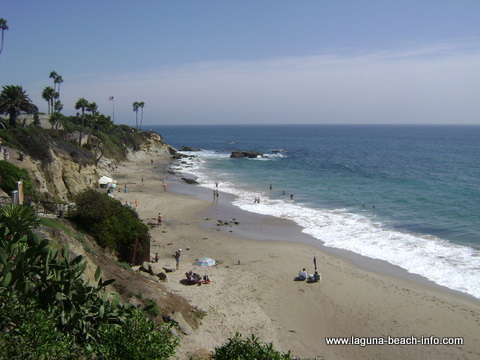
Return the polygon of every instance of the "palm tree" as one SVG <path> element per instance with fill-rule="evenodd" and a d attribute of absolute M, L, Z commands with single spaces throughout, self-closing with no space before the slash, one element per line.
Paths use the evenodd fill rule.
<path fill-rule="evenodd" d="M 90 111 L 92 116 L 95 116 L 96 112 L 97 114 L 98 105 L 94 102 L 90 102 L 92 103 L 89 103 L 86 109 L 88 111 Z"/>
<path fill-rule="evenodd" d="M 75 105 L 75 109 L 77 110 L 81 109 L 82 113 L 82 122 L 79 140 L 79 146 L 81 146 L 81 144 L 83 133 L 84 128 L 85 112 L 86 109 L 89 105 L 88 101 L 84 98 L 83 97 L 79 99 Z"/>
<path fill-rule="evenodd" d="M 45 87 L 42 93 L 42 97 L 48 104 L 48 114 L 50 114 L 53 109 L 53 102 L 55 98 L 55 92 L 54 88 L 53 88 L 49 86 Z"/>
<path fill-rule="evenodd" d="M 51 71 L 50 76 L 49 74 L 49 78 L 50 78 L 54 80 L 54 87 L 56 91 L 56 87 L 55 78 L 59 76 L 55 71 Z"/>
<path fill-rule="evenodd" d="M 132 106 L 133 106 L 133 111 L 135 112 L 136 116 L 136 127 L 137 131 L 139 129 L 138 124 L 138 114 L 139 106 L 139 102 L 135 101 Z"/>
<path fill-rule="evenodd" d="M 0 94 L 0 113 L 9 114 L 9 119 L 11 127 L 16 127 L 16 122 L 18 115 L 22 112 L 29 114 L 31 114 L 38 111 L 38 108 L 32 102 L 24 89 L 20 86 L 8 85 L 4 85 L 2 91 Z"/>
<path fill-rule="evenodd" d="M 53 131 L 55 127 L 56 128 L 58 129 L 59 124 L 64 120 L 65 116 L 59 112 L 57 110 L 50 115 L 49 121 L 52 125 L 52 129 Z"/>
<path fill-rule="evenodd" d="M 1 38 L 0 53 L 0 55 L 3 49 L 4 39 L 4 31 L 9 29 L 7 24 L 7 20 L 0 18 L 0 28 L 2 33 Z"/>
<path fill-rule="evenodd" d="M 61 101 L 60 100 L 56 100 L 54 106 L 54 111 L 59 112 L 61 112 L 63 109 L 63 105 Z"/>
<path fill-rule="evenodd" d="M 144 102 L 139 102 L 138 104 L 141 109 L 141 114 L 140 125 L 140 129 L 141 131 L 143 120 L 143 111 L 145 104 Z"/>
<path fill-rule="evenodd" d="M 88 141 L 86 142 L 89 142 L 92 134 L 93 133 L 93 129 L 97 121 L 97 113 L 98 105 L 94 102 L 90 102 L 92 103 L 89 103 L 86 109 L 87 111 L 91 112 L 91 114 L 89 118 L 89 123 L 88 125 L 90 130 L 89 131 Z"/>
<path fill-rule="evenodd" d="M 60 85 L 63 81 L 63 78 L 55 71 L 51 71 L 49 78 L 53 79 L 55 95 L 53 103 L 56 103 L 60 98 Z"/>
<path fill-rule="evenodd" d="M 58 75 L 54 78 L 54 86 L 56 83 L 57 87 L 56 86 L 58 94 L 57 98 L 59 101 L 60 97 L 60 85 L 63 81 L 63 80 L 62 76 Z"/>

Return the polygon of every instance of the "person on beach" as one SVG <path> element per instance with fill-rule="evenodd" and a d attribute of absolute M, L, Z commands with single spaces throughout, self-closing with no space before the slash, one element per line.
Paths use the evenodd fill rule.
<path fill-rule="evenodd" d="M 293 193 L 291 194 L 290 195 L 291 200 L 295 199 L 294 198 L 294 194 Z"/>
<path fill-rule="evenodd" d="M 303 268 L 303 270 L 299 272 L 298 276 L 300 280 L 306 280 L 308 276 L 308 273 L 307 273 L 305 268 Z"/>
<path fill-rule="evenodd" d="M 317 270 L 317 266 L 316 257 L 315 254 L 313 258 L 314 267 L 315 271 Z"/>
<path fill-rule="evenodd" d="M 162 222 L 162 216 L 160 212 L 157 217 L 157 226 L 160 226 Z"/>
<path fill-rule="evenodd" d="M 176 265 L 176 269 L 179 270 L 179 266 L 182 252 L 182 249 L 178 249 L 175 254 L 174 257 L 175 255 Z"/>

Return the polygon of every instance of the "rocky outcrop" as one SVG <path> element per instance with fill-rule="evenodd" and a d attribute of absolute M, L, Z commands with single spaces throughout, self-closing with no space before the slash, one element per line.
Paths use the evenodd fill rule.
<path fill-rule="evenodd" d="M 97 182 L 100 177 L 104 175 L 114 178 L 116 177 L 111 173 L 118 164 L 115 160 L 106 158 L 101 158 L 96 165 L 92 162 L 79 162 L 74 153 L 70 153 L 60 148 L 53 147 L 48 150 L 51 154 L 52 161 L 47 163 L 36 160 L 26 155 L 20 160 L 19 152 L 14 149 L 8 148 L 10 155 L 10 162 L 19 167 L 27 170 L 35 186 L 37 193 L 41 194 L 48 200 L 54 200 L 58 202 L 70 202 L 76 194 L 88 187 L 97 186 Z M 173 158 L 176 150 L 164 143 L 160 135 L 152 132 L 137 151 L 129 150 L 127 156 L 128 161 L 143 160 L 149 160 L 153 158 L 169 160 Z"/>
<path fill-rule="evenodd" d="M 229 157 L 234 158 L 245 158 L 243 157 L 252 158 L 263 157 L 263 154 L 261 153 L 256 152 L 252 151 L 232 151 L 231 156 Z"/>
<path fill-rule="evenodd" d="M 171 159 L 177 152 L 176 150 L 167 144 L 164 143 L 162 138 L 159 134 L 151 132 L 147 140 L 141 145 L 139 150 L 129 150 L 127 155 L 127 159 L 131 161 L 140 160 L 148 160 L 154 157 L 158 157 L 167 159 Z"/>
<path fill-rule="evenodd" d="M 186 146 L 181 146 L 179 149 L 179 151 L 196 152 L 200 151 L 200 149 L 193 148 Z"/>
<path fill-rule="evenodd" d="M 199 184 L 197 180 L 189 178 L 183 177 L 181 178 L 185 183 L 193 185 L 197 185 Z"/>

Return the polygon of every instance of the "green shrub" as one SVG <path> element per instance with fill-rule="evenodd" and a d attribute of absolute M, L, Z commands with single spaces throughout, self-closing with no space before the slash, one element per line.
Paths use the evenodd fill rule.
<path fill-rule="evenodd" d="M 224 345 L 220 347 L 216 347 L 213 359 L 220 360 L 248 360 L 257 359 L 280 360 L 291 360 L 292 358 L 290 352 L 282 354 L 273 349 L 273 344 L 261 344 L 256 336 L 252 334 L 250 338 L 242 339 L 241 334 L 236 333 L 234 337 L 229 339 L 229 341 Z"/>
<path fill-rule="evenodd" d="M 51 163 L 53 159 L 51 149 L 51 138 L 48 130 L 47 130 L 33 126 L 28 126 L 30 127 L 22 128 L 8 129 L 8 131 L 2 132 L 5 144 L 22 151 L 27 155 L 31 156 L 34 159 L 39 160 L 44 163 Z"/>
<path fill-rule="evenodd" d="M 119 294 L 108 294 L 104 290 L 113 280 L 103 281 L 100 277 L 100 268 L 95 273 L 95 285 L 90 285 L 82 279 L 87 264 L 80 255 L 72 260 L 66 245 L 59 251 L 51 246 L 49 239 L 41 239 L 31 231 L 32 222 L 29 215 L 20 206 L 11 206 L 11 209 L 0 208 L 2 218 L 0 222 L 0 359 L 134 359 L 166 359 L 173 354 L 178 342 L 170 333 L 169 327 L 159 327 L 132 307 L 120 304 Z"/>
<path fill-rule="evenodd" d="M 110 197 L 106 194 L 102 194 L 93 189 L 86 189 L 76 197 L 76 208 L 66 216 L 84 229 L 94 238 L 100 246 L 113 250 L 118 254 L 120 261 L 127 262 L 131 260 L 130 257 L 133 249 L 135 236 L 137 236 L 141 244 L 150 241 L 150 237 L 147 226 L 139 218 L 137 213 L 129 207 L 125 206 L 119 201 Z"/>
<path fill-rule="evenodd" d="M 78 359 L 85 351 L 74 343 L 75 338 L 70 334 L 59 331 L 57 327 L 57 320 L 53 314 L 40 308 L 38 303 L 33 299 L 29 299 L 24 303 L 19 302 L 19 300 L 13 293 L 3 290 L 0 294 L 0 360 L 15 359 L 49 360 L 52 359 Z"/>
<path fill-rule="evenodd" d="M 127 318 L 123 324 L 119 325 L 103 324 L 99 330 L 99 339 L 96 343 L 92 344 L 92 348 L 96 354 L 100 355 L 107 359 L 143 360 L 144 359 L 168 359 L 175 353 L 175 349 L 178 344 L 178 339 L 170 333 L 170 326 L 160 326 L 149 319 L 144 317 L 141 311 L 135 310 L 132 315 Z"/>
<path fill-rule="evenodd" d="M 0 160 L 0 188 L 8 194 L 12 191 L 17 190 L 17 182 L 21 180 L 23 183 L 24 192 L 27 197 L 33 197 L 35 193 L 34 191 L 34 187 L 27 170 L 26 169 L 22 169 L 7 161 Z"/>
<path fill-rule="evenodd" d="M 144 301 L 145 307 L 143 310 L 152 318 L 154 318 L 160 315 L 161 311 L 158 305 L 154 300 L 150 299 L 145 299 Z"/>

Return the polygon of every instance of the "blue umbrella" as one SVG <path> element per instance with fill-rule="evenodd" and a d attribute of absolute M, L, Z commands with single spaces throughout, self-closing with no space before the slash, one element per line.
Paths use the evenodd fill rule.
<path fill-rule="evenodd" d="M 199 259 L 195 261 L 195 265 L 202 267 L 210 267 L 216 264 L 215 260 L 211 258 L 207 257 L 206 257 Z"/>

